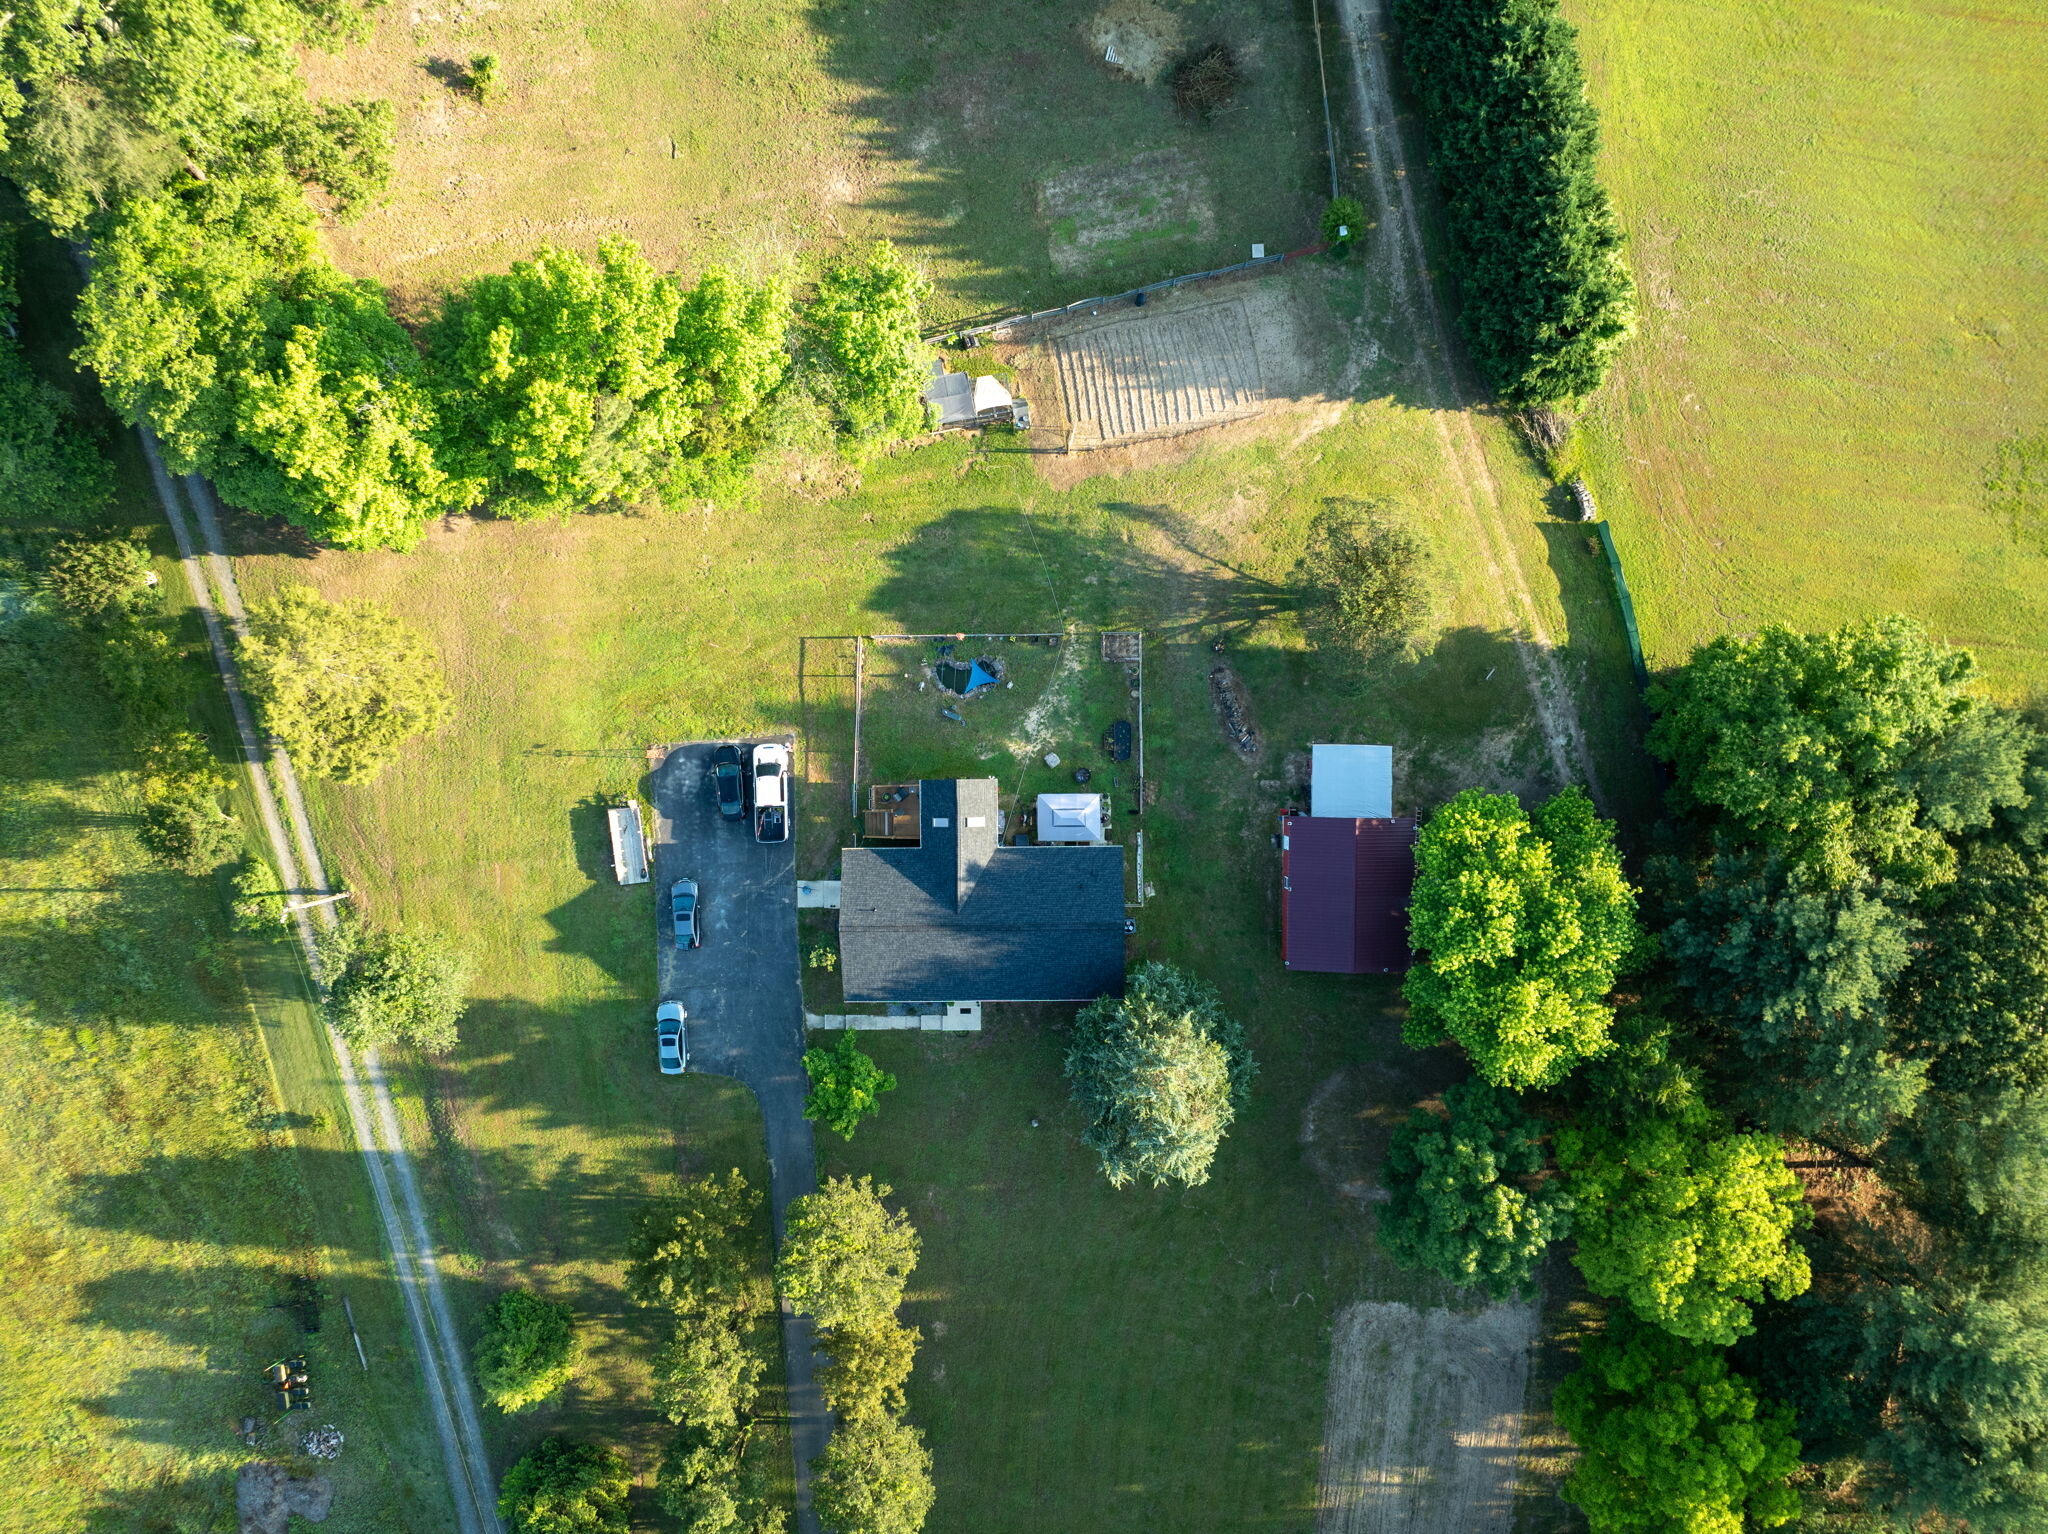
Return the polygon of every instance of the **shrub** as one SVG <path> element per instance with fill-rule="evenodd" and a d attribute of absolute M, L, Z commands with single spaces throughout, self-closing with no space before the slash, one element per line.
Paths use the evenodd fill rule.
<path fill-rule="evenodd" d="M 518 1412 L 559 1392 L 573 1372 L 576 1349 L 574 1315 L 567 1303 L 550 1301 L 528 1290 L 514 1289 L 502 1294 L 486 1308 L 474 1358 L 478 1383 L 488 1401 L 504 1413 Z"/>
<path fill-rule="evenodd" d="M 278 877 L 265 859 L 245 854 L 237 864 L 232 880 L 231 917 L 236 930 L 253 935 L 274 933 L 283 916 L 288 896 Z"/>
<path fill-rule="evenodd" d="M 879 443 L 912 435 L 926 428 L 926 411 L 921 395 L 929 373 L 928 353 L 919 333 L 921 304 L 930 293 L 931 283 L 890 243 L 883 241 L 837 258 L 820 276 L 815 297 L 803 312 L 804 347 L 824 371 L 817 384 L 832 398 L 842 429 L 858 443 Z"/>
<path fill-rule="evenodd" d="M 92 521 L 112 499 L 113 462 L 98 435 L 80 421 L 70 396 L 37 376 L 19 346 L 11 339 L 0 337 L 0 501 L 15 518 L 77 523 Z"/>
<path fill-rule="evenodd" d="M 895 1089 L 897 1081 L 861 1049 L 853 1031 L 843 1031 L 832 1049 L 812 1048 L 805 1051 L 802 1063 L 812 1085 L 804 1105 L 804 1114 L 849 1139 L 861 1121 L 879 1111 L 879 1093 Z"/>
<path fill-rule="evenodd" d="M 211 873 L 239 850 L 238 821 L 220 807 L 216 779 L 206 776 L 160 780 L 147 785 L 139 832 L 144 845 L 155 855 L 181 872 L 198 875 Z"/>
<path fill-rule="evenodd" d="M 124 539 L 73 539 L 60 540 L 54 547 L 44 579 L 45 588 L 65 611 L 80 621 L 94 622 L 141 609 L 151 598 L 149 553 L 141 544 Z"/>
<path fill-rule="evenodd" d="M 473 56 L 469 63 L 468 76 L 469 87 L 479 103 L 486 104 L 498 93 L 500 85 L 500 61 L 498 55 L 485 53 Z"/>
<path fill-rule="evenodd" d="M 1623 234 L 1597 177 L 1598 115 L 1586 97 L 1572 29 L 1559 14 L 1556 0 L 1398 0 L 1404 63 L 1417 89 L 1435 141 L 1432 160 L 1445 196 L 1453 261 L 1462 289 L 1461 318 L 1474 359 L 1503 402 L 1518 407 L 1580 399 L 1595 390 L 1635 324 L 1635 289 L 1623 260 Z"/>
<path fill-rule="evenodd" d="M 611 1448 L 549 1437 L 532 1449 L 507 1472 L 501 1484 L 499 1511 L 513 1534 L 628 1534 L 631 1470 L 623 1455 Z"/>
<path fill-rule="evenodd" d="M 1337 247 L 1339 255 L 1348 250 L 1349 245 L 1361 237 L 1365 229 L 1366 212 L 1363 205 L 1358 199 L 1347 196 L 1337 196 L 1329 202 L 1321 215 L 1319 227 L 1323 239 Z"/>

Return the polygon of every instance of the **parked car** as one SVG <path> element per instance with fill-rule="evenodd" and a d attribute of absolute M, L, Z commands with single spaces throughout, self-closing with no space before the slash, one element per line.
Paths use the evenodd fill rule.
<path fill-rule="evenodd" d="M 729 744 L 718 747 L 714 754 L 712 773 L 719 812 L 722 818 L 731 821 L 743 821 L 747 814 L 746 772 L 739 746 Z"/>
<path fill-rule="evenodd" d="M 656 1024 L 658 1064 L 660 1073 L 670 1075 L 683 1073 L 686 1065 L 686 1045 L 684 1035 L 686 1012 L 683 1006 L 676 1002 L 664 1002 L 658 1006 Z"/>
<path fill-rule="evenodd" d="M 671 886 L 671 910 L 675 945 L 680 949 L 693 949 L 701 946 L 701 931 L 698 884 L 688 879 L 678 879 Z"/>
<path fill-rule="evenodd" d="M 757 745 L 753 751 L 753 799 L 756 819 L 755 832 L 758 841 L 768 843 L 787 841 L 790 833 L 790 756 L 788 747 L 782 743 L 768 742 Z"/>

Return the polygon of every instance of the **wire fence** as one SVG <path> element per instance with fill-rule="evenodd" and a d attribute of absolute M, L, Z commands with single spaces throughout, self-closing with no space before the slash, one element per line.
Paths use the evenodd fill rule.
<path fill-rule="evenodd" d="M 963 340 L 997 331 L 1054 320 L 1124 302 L 1139 306 L 1146 297 L 1193 283 L 1227 277 L 1323 253 L 1331 247 L 1325 242 L 1295 250 L 1265 255 L 1218 268 L 1170 277 L 1113 295 L 1101 295 L 1077 300 L 1062 306 L 965 325 L 954 324 L 929 330 L 923 336 L 928 341 Z"/>

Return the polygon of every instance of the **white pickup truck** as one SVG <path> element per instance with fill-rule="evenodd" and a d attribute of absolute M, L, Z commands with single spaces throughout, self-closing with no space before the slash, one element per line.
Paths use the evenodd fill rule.
<path fill-rule="evenodd" d="M 770 742 L 755 745 L 752 754 L 753 794 L 756 839 L 761 843 L 785 842 L 790 836 L 790 794 L 791 776 L 789 747 L 781 743 Z"/>

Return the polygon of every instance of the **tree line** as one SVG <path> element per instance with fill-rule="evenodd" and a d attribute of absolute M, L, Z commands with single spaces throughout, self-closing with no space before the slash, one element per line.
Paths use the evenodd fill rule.
<path fill-rule="evenodd" d="M 691 1180 L 639 1214 L 628 1252 L 627 1296 L 667 1318 L 667 1334 L 652 1356 L 655 1406 L 677 1429 L 659 1469 L 657 1499 L 687 1534 L 780 1534 L 788 1520 L 775 1495 L 783 1450 L 762 1401 L 762 1384 L 778 1344 L 776 1294 L 814 1322 L 829 1362 L 818 1379 L 824 1403 L 839 1419 L 825 1450 L 811 1465 L 814 1507 L 832 1534 L 917 1534 L 932 1504 L 931 1461 L 920 1431 L 906 1420 L 906 1388 L 921 1335 L 896 1319 L 920 1244 L 906 1216 L 883 1203 L 892 1190 L 867 1178 L 834 1178 L 789 1206 L 786 1235 L 771 1278 L 758 1261 L 765 1221 L 761 1195 L 737 1170 Z M 550 1437 L 510 1468 L 502 1483 L 500 1510 L 515 1534 L 625 1534 L 631 1472 L 623 1455 L 609 1447 Z M 523 1410 L 563 1388 L 574 1368 L 573 1319 L 566 1306 L 514 1289 L 492 1303 L 476 1351 L 477 1374 L 489 1400 L 507 1412 Z"/>
<path fill-rule="evenodd" d="M 1396 9 L 1405 67 L 1423 106 L 1432 138 L 1431 160 L 1444 197 L 1453 267 L 1460 284 L 1460 319 L 1475 362 L 1500 399 L 1516 408 L 1568 404 L 1594 392 L 1635 323 L 1636 294 L 1623 258 L 1624 236 L 1597 175 L 1598 115 L 1587 98 L 1573 30 L 1560 14 L 1557 0 L 1401 0 Z"/>
<path fill-rule="evenodd" d="M 1528 1290 L 1547 1247 L 1567 1237 L 1587 1290 L 1610 1302 L 1607 1322 L 1555 1399 L 1582 1456 L 1564 1491 L 1602 1531 L 1779 1525 L 1849 1507 L 1874 1531 L 1941 1517 L 1984 1531 L 2038 1529 L 2048 1513 L 2048 1230 L 2040 1213 L 2048 1166 L 2048 737 L 2041 717 L 1983 699 L 1969 654 L 1933 643 L 1909 620 L 1885 619 L 1812 635 L 1778 627 L 1706 644 L 1650 690 L 1650 750 L 1671 767 L 1670 814 L 1657 828 L 1640 891 L 1626 881 L 1609 827 L 1575 789 L 1528 813 L 1511 797 L 1468 790 L 1430 818 L 1418 846 L 1408 1042 L 1459 1044 L 1476 1072 L 1394 1135 L 1382 1237 L 1396 1258 L 1497 1296 Z M 1852 1192 L 1817 1215 L 1799 1168 L 1842 1181 Z"/>

